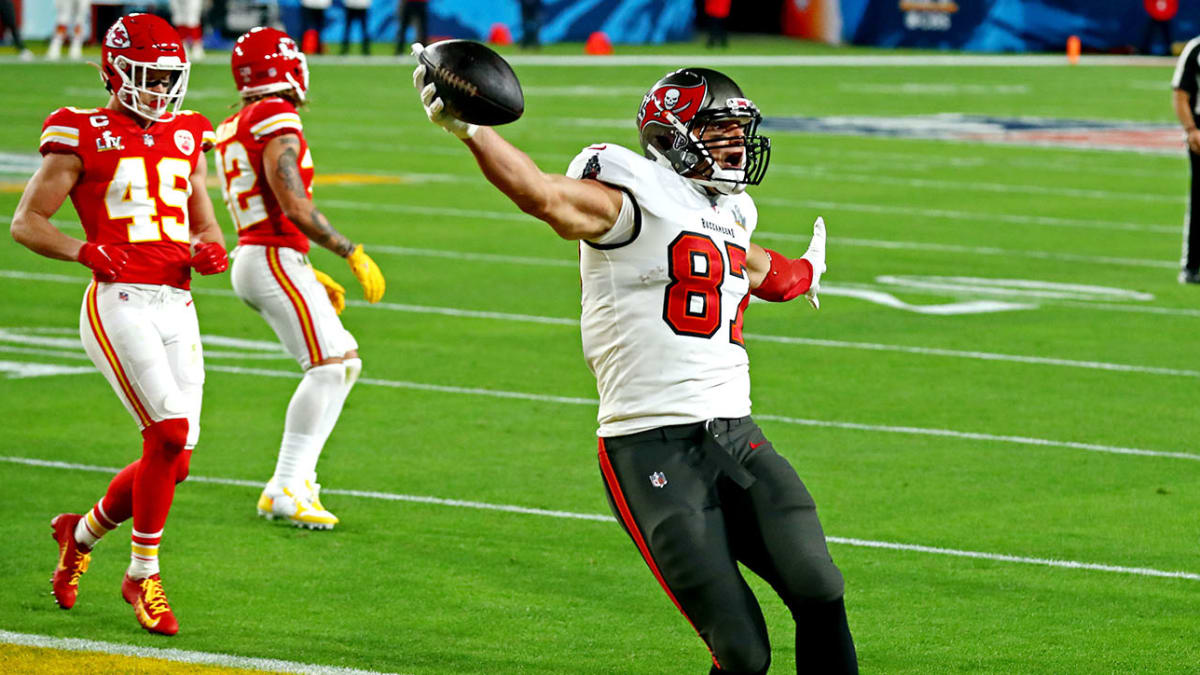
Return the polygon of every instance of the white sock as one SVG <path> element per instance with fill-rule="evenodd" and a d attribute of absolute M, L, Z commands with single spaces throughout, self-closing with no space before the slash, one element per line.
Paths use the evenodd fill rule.
<path fill-rule="evenodd" d="M 349 393 L 356 382 L 362 369 L 362 362 L 360 358 L 345 359 L 342 364 L 345 368 L 345 381 L 338 394 L 331 399 L 319 426 L 317 433 L 317 450 L 311 458 L 310 475 L 309 479 L 315 481 L 315 468 L 320 454 L 339 418 Z"/>
<path fill-rule="evenodd" d="M 285 428 L 273 481 L 281 487 L 298 486 L 303 484 L 315 467 L 316 459 L 312 455 L 319 455 L 321 440 L 318 435 L 326 411 L 334 399 L 339 396 L 345 382 L 345 368 L 341 363 L 313 367 L 306 371 L 289 404 L 285 420 Z"/>

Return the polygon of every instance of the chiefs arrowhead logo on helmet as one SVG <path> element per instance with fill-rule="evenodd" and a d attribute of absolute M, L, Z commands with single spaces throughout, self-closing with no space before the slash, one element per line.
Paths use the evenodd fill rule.
<path fill-rule="evenodd" d="M 114 49 L 123 49 L 128 48 L 132 45 L 123 22 L 123 18 L 112 25 L 106 35 L 105 42 L 105 46 Z"/>

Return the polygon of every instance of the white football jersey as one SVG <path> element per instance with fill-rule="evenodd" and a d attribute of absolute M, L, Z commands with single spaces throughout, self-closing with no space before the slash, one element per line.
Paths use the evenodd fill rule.
<path fill-rule="evenodd" d="M 742 338 L 742 316 L 750 298 L 746 257 L 757 218 L 756 208 L 749 194 L 709 196 L 675 172 L 625 148 L 607 143 L 586 148 L 573 160 L 566 173 L 572 178 L 592 178 L 623 190 L 625 196 L 620 217 L 613 229 L 597 240 L 579 242 L 582 289 L 581 329 L 584 355 L 596 379 L 600 399 L 598 436 L 606 437 L 629 434 L 667 425 L 690 423 L 716 417 L 740 417 L 750 414 L 748 359 Z"/>

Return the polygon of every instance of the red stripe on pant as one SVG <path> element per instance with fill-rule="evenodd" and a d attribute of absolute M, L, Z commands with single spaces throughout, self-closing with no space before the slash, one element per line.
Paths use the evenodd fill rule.
<path fill-rule="evenodd" d="M 618 511 L 621 520 L 651 571 L 667 595 L 698 635 L 698 630 L 665 581 L 642 535 L 637 523 L 631 513 L 606 450 L 603 438 L 598 438 L 598 455 L 603 477 Z M 712 657 L 714 665 L 717 669 L 721 668 L 710 646 L 704 641 Z"/>

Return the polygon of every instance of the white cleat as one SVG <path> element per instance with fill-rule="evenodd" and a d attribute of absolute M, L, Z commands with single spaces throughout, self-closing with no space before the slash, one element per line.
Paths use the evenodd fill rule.
<path fill-rule="evenodd" d="M 826 228 L 822 217 L 817 217 L 813 227 L 813 236 L 807 249 L 802 258 L 809 261 L 813 269 L 813 276 L 810 288 L 805 294 L 806 299 L 817 310 L 820 306 L 818 294 L 820 289 L 820 279 L 827 269 L 826 260 Z"/>
<path fill-rule="evenodd" d="M 82 60 L 82 41 L 77 41 L 73 40 L 69 48 L 68 55 L 68 59 L 75 61 Z"/>
<path fill-rule="evenodd" d="M 316 491 L 311 488 L 312 484 L 306 481 L 304 487 L 279 487 L 273 482 L 269 482 L 260 496 L 257 505 L 257 514 L 269 520 L 282 519 L 297 527 L 326 530 L 332 529 L 340 521 L 337 517 L 325 509 L 321 505 Z"/>
<path fill-rule="evenodd" d="M 51 41 L 48 46 L 47 52 L 45 57 L 47 60 L 56 61 L 61 58 L 62 44 L 62 40 L 57 37 L 51 39 Z"/>

